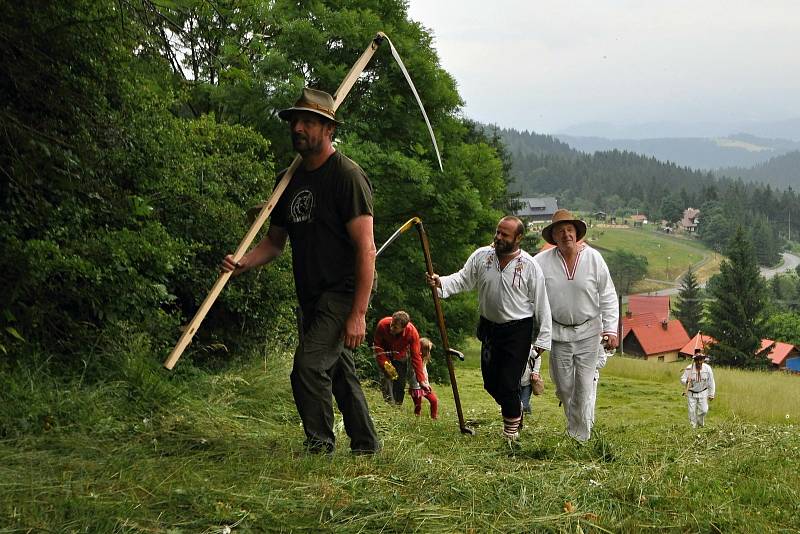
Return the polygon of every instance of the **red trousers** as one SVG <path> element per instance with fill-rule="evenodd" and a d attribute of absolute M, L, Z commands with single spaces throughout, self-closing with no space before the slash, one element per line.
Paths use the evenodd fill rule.
<path fill-rule="evenodd" d="M 427 392 L 421 389 L 411 389 L 409 392 L 414 403 L 414 412 L 417 416 L 421 414 L 422 404 L 422 397 L 426 398 L 430 402 L 431 408 L 431 419 L 438 419 L 438 399 L 433 391 Z"/>

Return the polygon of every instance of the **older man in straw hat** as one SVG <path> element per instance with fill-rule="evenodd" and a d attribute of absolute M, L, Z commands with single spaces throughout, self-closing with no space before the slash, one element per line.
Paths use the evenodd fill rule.
<path fill-rule="evenodd" d="M 552 315 L 552 349 L 550 355 L 550 371 L 557 395 L 563 405 L 567 421 L 567 434 L 580 442 L 590 439 L 593 422 L 592 387 L 598 360 L 598 348 L 602 337 L 607 337 L 605 344 L 610 350 L 617 347 L 617 326 L 619 315 L 616 292 L 607 266 L 600 253 L 580 241 L 586 235 L 586 224 L 564 209 L 558 209 L 554 215 L 551 223 L 542 230 L 543 239 L 556 247 L 535 255 L 534 259 L 543 271 Z"/>
<path fill-rule="evenodd" d="M 522 417 L 522 406 L 520 394 L 520 378 L 531 353 L 537 355 L 550 348 L 550 309 L 541 271 L 530 255 L 519 247 L 525 228 L 524 223 L 516 217 L 506 216 L 499 221 L 492 245 L 482 247 L 473 252 L 461 270 L 448 276 L 430 275 L 427 282 L 432 286 L 438 288 L 443 299 L 466 290 L 477 289 L 480 315 L 478 337 L 482 343 L 481 352 L 481 368 L 485 390 L 491 395 L 500 407 L 503 420 L 503 436 L 510 441 L 518 440 Z"/>
<path fill-rule="evenodd" d="M 293 147 L 302 157 L 302 162 L 274 209 L 266 237 L 235 264 L 230 254 L 223 260 L 221 269 L 239 274 L 271 262 L 283 252 L 288 237 L 292 245 L 293 272 L 299 305 L 300 342 L 295 354 L 291 380 L 295 403 L 303 423 L 306 436 L 305 444 L 310 452 L 333 452 L 335 443 L 332 397 L 336 398 L 353 453 L 371 453 L 379 450 L 380 446 L 355 369 L 352 350 L 364 340 L 366 331 L 365 318 L 373 282 L 376 251 L 373 236 L 373 201 L 371 184 L 361 167 L 332 147 L 332 140 L 337 125 L 342 123 L 335 117 L 333 97 L 323 91 L 305 88 L 293 107 L 279 111 L 279 117 L 289 123 Z"/>

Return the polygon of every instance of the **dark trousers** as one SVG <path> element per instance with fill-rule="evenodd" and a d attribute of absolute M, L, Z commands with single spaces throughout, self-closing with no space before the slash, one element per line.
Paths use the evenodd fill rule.
<path fill-rule="evenodd" d="M 485 390 L 491 395 L 500 407 L 503 416 L 513 418 L 521 416 L 520 379 L 525 369 L 530 352 L 533 328 L 533 317 L 501 324 L 493 323 L 481 317 L 478 329 L 478 338 L 482 341 L 481 354 L 481 367 Z"/>
<path fill-rule="evenodd" d="M 335 436 L 333 430 L 333 396 L 343 417 L 344 427 L 351 441 L 350 446 L 354 452 L 376 452 L 380 446 L 360 383 L 357 377 L 352 352 L 343 345 L 341 334 L 352 303 L 352 295 L 339 293 L 324 293 L 312 313 L 300 323 L 306 325 L 301 331 L 300 342 L 295 353 L 291 382 L 295 403 L 303 424 L 306 437 L 306 444 L 311 450 L 333 452 L 335 445 Z"/>
<path fill-rule="evenodd" d="M 402 405 L 405 393 L 407 372 L 408 372 L 408 360 L 389 360 L 397 372 L 398 376 L 397 380 L 391 380 L 381 371 L 383 378 L 383 391 L 385 400 L 390 403 L 398 405 Z"/>

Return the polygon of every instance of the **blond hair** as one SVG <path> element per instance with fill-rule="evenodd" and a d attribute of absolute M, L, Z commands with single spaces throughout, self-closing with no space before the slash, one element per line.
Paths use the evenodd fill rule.
<path fill-rule="evenodd" d="M 431 356 L 431 352 L 434 346 L 431 340 L 425 337 L 420 338 L 420 344 L 422 356 L 423 361 L 426 362 L 430 361 Z"/>

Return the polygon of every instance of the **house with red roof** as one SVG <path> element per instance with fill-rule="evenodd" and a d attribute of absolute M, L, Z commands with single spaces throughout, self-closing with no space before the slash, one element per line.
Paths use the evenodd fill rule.
<path fill-rule="evenodd" d="M 660 319 L 654 314 L 650 313 L 631 317 L 623 321 L 623 350 L 626 355 L 633 355 L 649 360 L 655 360 L 667 362 L 678 361 L 679 352 L 689 341 L 689 337 L 681 322 L 677 320 Z"/>
<path fill-rule="evenodd" d="M 768 339 L 762 339 L 760 347 L 755 357 L 765 357 L 771 362 L 773 369 L 780 370 L 786 370 L 792 366 L 788 362 L 795 362 L 800 360 L 800 350 L 797 346 L 779 341 L 775 341 Z M 705 352 L 708 346 L 716 343 L 716 340 L 710 336 L 698 333 L 679 351 L 680 357 L 689 358 L 693 356 L 695 348 L 700 348 Z"/>
<path fill-rule="evenodd" d="M 800 350 L 794 345 L 778 341 L 774 341 L 769 339 L 762 339 L 760 349 L 757 355 L 766 357 L 770 360 L 774 368 L 781 370 L 786 369 L 788 360 L 800 357 Z"/>
<path fill-rule="evenodd" d="M 712 337 L 698 332 L 679 352 L 679 356 L 689 359 L 693 357 L 695 349 L 700 348 L 702 353 L 706 353 L 708 346 L 709 346 L 717 341 Z"/>

